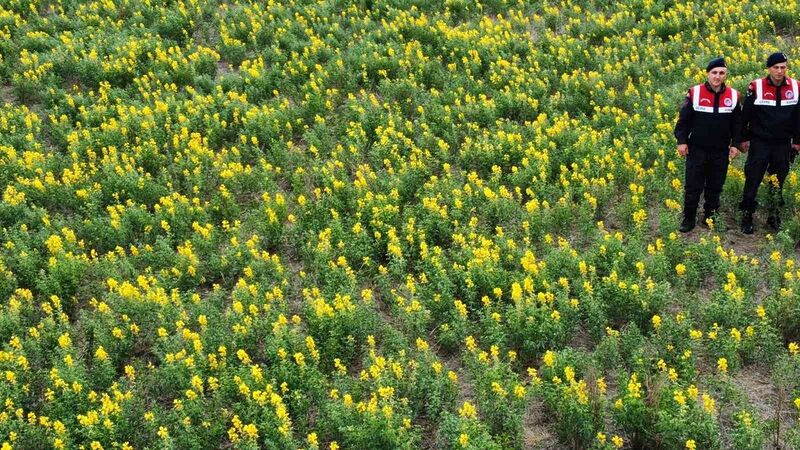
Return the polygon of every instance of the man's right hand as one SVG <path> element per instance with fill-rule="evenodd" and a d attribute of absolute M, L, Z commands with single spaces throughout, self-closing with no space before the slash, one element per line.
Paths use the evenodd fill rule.
<path fill-rule="evenodd" d="M 688 144 L 681 144 L 677 145 L 677 151 L 679 155 L 679 156 L 684 157 L 688 154 Z"/>
<path fill-rule="evenodd" d="M 744 141 L 742 142 L 741 142 L 739 147 L 742 153 L 747 153 L 749 149 L 750 141 Z"/>

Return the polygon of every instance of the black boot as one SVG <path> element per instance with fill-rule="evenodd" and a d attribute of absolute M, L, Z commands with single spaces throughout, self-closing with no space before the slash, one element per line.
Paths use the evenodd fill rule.
<path fill-rule="evenodd" d="M 750 235 L 754 233 L 753 216 L 753 212 L 743 211 L 742 215 L 741 228 L 741 232 L 745 234 Z"/>
<path fill-rule="evenodd" d="M 779 214 L 776 212 L 771 212 L 767 220 L 767 224 L 772 230 L 776 232 L 780 231 L 781 224 L 781 220 Z"/>
<path fill-rule="evenodd" d="M 696 209 L 686 209 L 684 212 L 683 219 L 679 228 L 679 232 L 686 233 L 690 231 L 695 227 L 696 221 Z"/>
<path fill-rule="evenodd" d="M 708 220 L 712 220 L 714 222 L 715 226 L 716 227 L 718 219 L 718 215 L 716 210 L 705 210 L 703 219 L 701 225 L 705 227 L 705 228 L 709 228 Z"/>

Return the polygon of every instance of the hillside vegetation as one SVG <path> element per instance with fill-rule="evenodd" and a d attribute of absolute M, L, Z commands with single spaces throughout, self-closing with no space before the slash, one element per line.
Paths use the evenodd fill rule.
<path fill-rule="evenodd" d="M 781 49 L 789 55 L 790 76 L 800 75 L 800 7 L 796 0 L 770 2 L 566 1 L 297 0 L 264 2 L 0 0 L 0 431 L 1 449 L 475 449 L 536 448 L 725 449 L 800 448 L 800 265 L 798 259 L 800 186 L 795 166 L 786 181 L 784 231 L 770 236 L 758 214 L 756 236 L 740 235 L 735 208 L 744 184 L 743 157 L 732 164 L 723 195 L 722 221 L 680 236 L 684 162 L 676 154 L 672 129 L 687 88 L 704 80 L 706 61 L 722 54 L 729 60 L 729 84 L 743 92 L 749 80 L 764 75 L 766 55 Z"/>

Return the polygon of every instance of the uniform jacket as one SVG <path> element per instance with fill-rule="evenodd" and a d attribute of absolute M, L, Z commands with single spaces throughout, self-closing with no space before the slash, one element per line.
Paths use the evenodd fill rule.
<path fill-rule="evenodd" d="M 769 77 L 753 80 L 748 87 L 747 94 L 743 103 L 741 141 L 748 141 L 754 138 L 770 141 L 776 141 L 793 139 L 795 143 L 800 143 L 800 89 L 797 81 L 786 76 L 780 85 L 776 86 Z"/>
<path fill-rule="evenodd" d="M 680 110 L 678 120 L 675 127 L 674 134 L 679 144 L 687 144 L 697 146 L 722 149 L 739 143 L 741 121 L 740 94 L 734 89 L 723 85 L 718 93 L 713 91 L 707 82 L 693 87 L 688 92 Z"/>

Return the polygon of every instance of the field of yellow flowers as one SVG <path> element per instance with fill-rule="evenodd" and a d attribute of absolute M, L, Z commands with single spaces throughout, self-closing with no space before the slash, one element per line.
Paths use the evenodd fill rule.
<path fill-rule="evenodd" d="M 729 84 L 740 90 L 762 73 L 765 56 L 779 49 L 789 53 L 791 77 L 800 75 L 800 6 L 796 0 L 761 2 L 448 0 L 315 0 L 203 2 L 196 0 L 1 0 L 0 13 L 0 446 L 6 449 L 503 449 L 512 448 L 631 449 L 800 449 L 800 237 L 798 168 L 787 178 L 785 229 L 777 234 L 739 235 L 734 208 L 743 185 L 742 159 L 733 163 L 723 195 L 723 220 L 711 229 L 678 235 L 684 163 L 676 154 L 672 128 L 686 88 L 703 80 L 706 60 L 724 54 L 729 60 Z"/>

